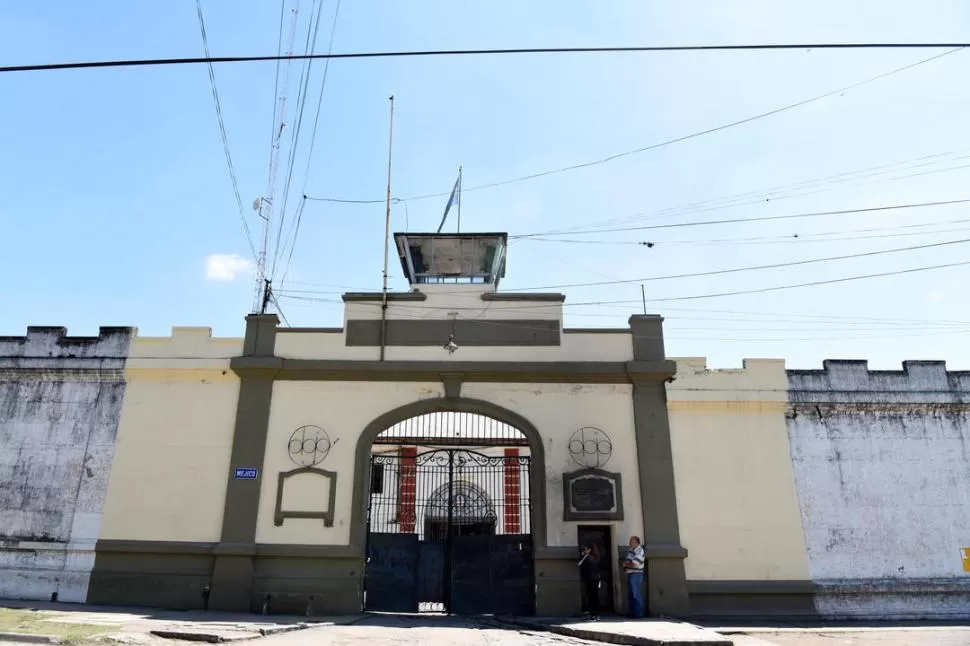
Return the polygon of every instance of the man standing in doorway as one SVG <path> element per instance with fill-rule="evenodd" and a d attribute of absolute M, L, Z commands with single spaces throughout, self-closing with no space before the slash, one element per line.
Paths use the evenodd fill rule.
<path fill-rule="evenodd" d="M 645 558 L 640 538 L 632 535 L 629 540 L 629 549 L 623 564 L 623 568 L 627 575 L 628 585 L 628 605 L 631 618 L 642 618 L 644 614 L 644 568 Z"/>

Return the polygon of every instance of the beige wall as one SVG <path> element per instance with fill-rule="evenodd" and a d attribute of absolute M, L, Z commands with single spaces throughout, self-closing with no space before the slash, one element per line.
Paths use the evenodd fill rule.
<path fill-rule="evenodd" d="M 100 538 L 109 539 L 180 541 L 219 541 L 240 381 L 229 370 L 229 358 L 242 352 L 242 339 L 212 339 L 210 328 L 174 328 L 171 337 L 155 338 L 135 337 L 126 366 L 127 389 L 122 409 L 116 449 L 110 476 Z"/>
<path fill-rule="evenodd" d="M 441 383 L 408 383 L 276 382 L 274 389 L 262 480 L 256 540 L 260 543 L 348 545 L 350 539 L 355 453 L 359 435 L 372 420 L 386 412 L 417 400 L 443 397 Z M 583 426 L 595 426 L 605 431 L 614 443 L 613 455 L 604 468 L 624 473 L 625 522 L 613 523 L 617 537 L 642 532 L 634 440 L 631 386 L 622 385 L 545 384 L 541 385 L 468 383 L 463 386 L 462 397 L 488 401 L 523 416 L 536 426 L 543 438 L 546 459 L 547 539 L 550 545 L 576 546 L 577 522 L 562 522 L 562 473 L 580 468 L 569 458 L 567 443 L 571 433 Z M 297 468 L 286 453 L 289 436 L 300 426 L 313 424 L 326 430 L 334 446 L 318 468 L 338 472 L 334 526 L 329 529 L 318 519 L 286 519 L 280 528 L 273 525 L 279 473 Z M 329 492 L 324 478 L 307 479 L 293 489 L 293 495 L 308 499 L 324 500 Z"/>
<path fill-rule="evenodd" d="M 349 545 L 356 447 L 359 436 L 368 424 L 383 413 L 418 400 L 444 396 L 442 383 L 334 382 L 278 381 L 274 385 L 262 476 L 256 536 L 257 543 Z M 298 468 L 288 456 L 287 445 L 292 433 L 303 425 L 315 425 L 324 429 L 331 438 L 332 447 L 326 459 L 316 468 L 338 472 L 333 527 L 327 528 L 320 519 L 286 519 L 282 526 L 273 526 L 279 473 Z M 326 479 L 317 477 L 297 482 L 293 491 L 294 497 L 324 499 L 328 494 Z M 285 492 L 290 495 L 289 482 Z"/>
<path fill-rule="evenodd" d="M 576 546 L 578 522 L 563 522 L 562 474 L 581 468 L 569 457 L 568 444 L 571 435 L 581 427 L 592 426 L 603 430 L 611 439 L 613 446 L 612 456 L 603 469 L 623 473 L 624 522 L 591 521 L 583 524 L 613 526 L 614 535 L 621 539 L 630 534 L 642 534 L 642 516 L 639 496 L 631 385 L 555 384 L 512 384 L 468 383 L 463 386 L 462 396 L 491 402 L 523 416 L 537 428 L 543 439 L 546 468 L 547 541 L 550 546 Z"/>
<path fill-rule="evenodd" d="M 787 379 L 783 360 L 745 360 L 743 370 L 707 370 L 705 359 L 677 359 L 677 380 L 667 386 L 669 415 L 681 540 L 690 553 L 685 563 L 688 580 L 805 580 L 810 579 L 785 422 Z"/>
<path fill-rule="evenodd" d="M 485 292 L 495 292 L 494 286 L 478 284 L 423 284 L 417 287 L 427 298 L 422 301 L 390 301 L 387 314 L 388 319 L 448 319 L 452 313 L 457 313 L 461 319 L 488 320 L 553 319 L 562 320 L 563 306 L 561 302 L 540 301 L 486 301 L 481 298 Z M 345 303 L 344 320 L 381 319 L 381 303 L 377 301 L 364 302 L 353 301 Z"/>

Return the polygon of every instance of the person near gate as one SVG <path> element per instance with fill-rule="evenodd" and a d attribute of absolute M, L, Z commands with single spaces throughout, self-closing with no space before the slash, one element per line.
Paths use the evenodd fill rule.
<path fill-rule="evenodd" d="M 631 618 L 643 618 L 645 609 L 644 598 L 644 567 L 645 559 L 644 552 L 639 536 L 631 536 L 629 540 L 629 548 L 623 564 L 623 568 L 627 576 L 628 584 L 628 605 Z"/>
<path fill-rule="evenodd" d="M 601 585 L 601 574 L 599 564 L 599 557 L 594 545 L 588 544 L 582 549 L 582 557 L 579 563 L 581 582 L 585 591 L 587 602 L 587 618 L 593 621 L 599 621 L 599 589 Z"/>

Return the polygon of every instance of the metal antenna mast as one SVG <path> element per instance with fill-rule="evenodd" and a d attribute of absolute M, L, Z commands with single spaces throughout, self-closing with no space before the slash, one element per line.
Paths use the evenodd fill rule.
<path fill-rule="evenodd" d="M 287 60 L 284 66 L 282 79 L 277 78 L 277 84 L 273 91 L 277 93 L 274 109 L 273 131 L 271 135 L 271 144 L 268 179 L 265 197 L 258 199 L 254 208 L 264 221 L 264 227 L 262 244 L 258 259 L 253 311 L 255 313 L 265 313 L 268 297 L 269 282 L 266 276 L 266 258 L 272 219 L 281 140 L 281 136 L 285 126 L 285 109 L 291 61 Z M 299 10 L 299 2 L 291 11 L 287 48 L 288 55 L 292 55 L 294 46 Z"/>
<path fill-rule="evenodd" d="M 383 273 L 382 306 L 380 352 L 380 361 L 384 360 L 385 355 L 388 297 L 388 267 L 389 239 L 391 215 L 391 179 L 394 111 L 394 98 L 392 94 L 389 98 L 390 106 L 390 116 L 387 183 L 386 200 L 386 215 L 384 245 L 384 262 Z"/>

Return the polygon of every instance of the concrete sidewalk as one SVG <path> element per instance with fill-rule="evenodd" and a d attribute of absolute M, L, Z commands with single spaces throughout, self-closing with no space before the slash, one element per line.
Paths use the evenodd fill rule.
<path fill-rule="evenodd" d="M 29 610 L 44 616 L 42 622 L 105 627 L 102 635 L 113 641 L 128 643 L 148 643 L 152 636 L 163 638 L 216 643 L 245 640 L 296 630 L 325 625 L 348 625 L 360 620 L 363 616 L 333 617 L 309 617 L 278 615 L 263 615 L 198 611 L 172 611 L 126 607 L 94 606 L 78 604 L 0 600 L 0 609 Z M 59 631 L 52 626 L 51 634 L 56 635 Z M 12 635 L 7 640 L 18 641 Z"/>
<path fill-rule="evenodd" d="M 600 621 L 593 622 L 576 619 L 550 618 L 497 618 L 500 622 L 528 629 L 545 631 L 586 640 L 632 646 L 728 646 L 733 644 L 733 640 L 714 631 L 688 623 L 672 620 L 651 619 L 635 620 L 618 617 L 603 616 Z"/>

